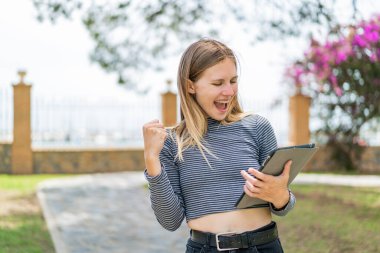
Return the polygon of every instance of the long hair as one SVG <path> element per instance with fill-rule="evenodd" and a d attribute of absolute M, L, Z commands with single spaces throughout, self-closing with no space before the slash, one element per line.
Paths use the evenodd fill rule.
<path fill-rule="evenodd" d="M 188 46 L 181 58 L 178 70 L 177 83 L 180 99 L 180 107 L 181 121 L 173 130 L 175 131 L 178 148 L 177 158 L 183 162 L 183 152 L 188 148 L 196 145 L 209 166 L 211 167 L 205 155 L 204 151 L 215 157 L 209 149 L 204 145 L 203 138 L 207 130 L 207 115 L 197 102 L 194 95 L 189 93 L 188 82 L 196 82 L 205 70 L 213 66 L 226 59 L 231 59 L 237 69 L 237 59 L 232 50 L 222 43 L 218 41 L 210 39 L 202 39 Z M 238 121 L 245 115 L 238 101 L 237 94 L 235 94 L 231 102 L 232 103 L 225 119 L 220 122 L 224 125 Z"/>

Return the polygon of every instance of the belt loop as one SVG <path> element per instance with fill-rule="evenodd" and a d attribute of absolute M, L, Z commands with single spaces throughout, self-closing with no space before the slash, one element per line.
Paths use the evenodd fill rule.
<path fill-rule="evenodd" d="M 249 234 L 249 232 L 247 233 L 245 233 L 245 235 L 247 242 L 249 248 L 252 246 Z"/>
<path fill-rule="evenodd" d="M 212 237 L 211 233 L 207 233 L 206 241 L 204 246 L 206 249 L 207 251 L 209 249 L 211 245 L 210 246 L 211 241 L 211 237 Z"/>

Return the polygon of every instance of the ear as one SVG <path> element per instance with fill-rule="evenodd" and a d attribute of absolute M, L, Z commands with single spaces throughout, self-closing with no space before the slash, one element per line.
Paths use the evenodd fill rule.
<path fill-rule="evenodd" d="M 196 93 L 195 90 L 195 86 L 193 82 L 191 80 L 187 79 L 186 83 L 188 92 L 191 94 L 195 94 Z"/>

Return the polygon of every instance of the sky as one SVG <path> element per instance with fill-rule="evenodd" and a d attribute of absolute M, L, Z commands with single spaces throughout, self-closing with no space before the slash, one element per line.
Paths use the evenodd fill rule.
<path fill-rule="evenodd" d="M 48 23 L 39 23 L 35 18 L 35 12 L 31 0 L 17 0 L 15 1 L 1 1 L 0 6 L 0 32 L 1 36 L 0 61 L 0 86 L 9 85 L 18 81 L 17 71 L 22 68 L 28 71 L 26 82 L 33 84 L 33 93 L 44 96 L 63 97 L 77 97 L 87 96 L 95 97 L 109 96 L 113 97 L 123 94 L 125 90 L 115 84 L 114 77 L 106 74 L 98 67 L 90 62 L 88 58 L 92 45 L 88 35 L 77 19 L 72 22 L 65 21 L 55 26 Z"/>
<path fill-rule="evenodd" d="M 18 81 L 17 70 L 22 69 L 28 70 L 26 81 L 33 85 L 33 94 L 51 97 L 84 97 L 91 100 L 105 98 L 125 100 L 134 98 L 139 99 L 137 95 L 117 85 L 115 74 L 107 74 L 94 63 L 90 63 L 89 54 L 92 49 L 93 45 L 86 30 L 77 18 L 71 21 L 61 20 L 54 26 L 48 22 L 40 23 L 35 19 L 36 13 L 31 0 L 0 1 L 0 33 L 1 37 L 0 58 L 0 87 L 9 85 Z M 237 54 L 242 66 L 240 85 L 241 94 L 248 94 L 252 98 L 273 98 L 279 89 L 278 85 L 281 81 L 282 66 L 277 58 L 286 56 L 281 51 L 282 46 L 277 43 L 263 43 L 254 47 L 250 46 L 247 40 L 239 38 L 230 41 L 229 45 Z M 170 58 L 162 73 L 152 76 L 152 80 L 145 80 L 147 84 L 152 84 L 152 89 L 147 96 L 156 96 L 166 88 L 165 84 L 167 79 L 175 80 L 180 55 Z"/>
<path fill-rule="evenodd" d="M 0 1 L 0 87 L 6 86 L 18 81 L 17 70 L 24 69 L 28 71 L 26 81 L 33 84 L 33 94 L 51 97 L 77 97 L 95 100 L 103 98 L 118 99 L 123 100 L 140 99 L 142 98 L 118 85 L 114 74 L 107 74 L 95 64 L 89 62 L 89 54 L 93 46 L 89 36 L 78 18 L 71 21 L 61 19 L 55 26 L 47 22 L 41 23 L 36 20 L 36 13 L 31 0 Z M 242 72 L 239 82 L 240 93 L 244 100 L 258 99 L 265 100 L 273 100 L 280 94 L 288 92 L 283 77 L 284 68 L 306 49 L 307 42 L 303 40 L 288 41 L 287 46 L 280 42 L 271 42 L 259 43 L 252 47 L 244 37 L 237 36 L 229 41 L 229 45 L 238 55 L 241 65 Z M 152 84 L 152 88 L 148 95 L 154 97 L 166 89 L 165 84 L 167 79 L 175 80 L 180 55 L 169 58 L 163 72 L 145 80 L 146 84 Z M 370 5 L 362 7 L 371 10 L 380 9 L 379 1 L 374 3 L 370 1 Z M 339 1 L 346 4 L 352 1 Z M 344 15 L 344 4 L 341 11 Z"/>

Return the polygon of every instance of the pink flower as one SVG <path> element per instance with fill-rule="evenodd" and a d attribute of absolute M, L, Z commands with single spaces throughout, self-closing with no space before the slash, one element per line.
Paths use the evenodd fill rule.
<path fill-rule="evenodd" d="M 371 62 L 377 62 L 378 60 L 377 54 L 373 53 L 372 52 L 369 58 Z"/>
<path fill-rule="evenodd" d="M 336 87 L 338 86 L 337 79 L 335 75 L 330 75 L 330 77 L 329 78 L 333 86 Z"/>
<path fill-rule="evenodd" d="M 344 52 L 337 52 L 337 54 L 336 58 L 335 63 L 338 65 L 343 62 L 347 60 L 348 57 L 347 56 Z"/>
<path fill-rule="evenodd" d="M 378 24 L 373 20 L 368 23 L 363 24 L 362 27 L 364 31 L 364 34 L 369 33 L 375 32 L 379 32 L 380 31 L 380 27 L 379 24 Z"/>
<path fill-rule="evenodd" d="M 361 81 L 367 82 L 369 77 L 366 75 L 373 75 L 371 71 L 373 63 L 377 69 L 380 65 L 380 14 L 369 21 L 364 21 L 356 25 L 341 27 L 340 30 L 334 31 L 328 35 L 325 43 L 321 43 L 312 38 L 309 49 L 304 54 L 304 58 L 292 66 L 290 75 L 295 85 L 309 85 L 311 89 L 316 89 L 321 92 L 330 92 L 335 93 L 339 97 L 343 95 L 344 91 L 339 85 L 345 82 L 352 82 L 352 78 L 356 79 L 356 75 L 358 72 L 357 78 L 361 78 Z M 320 84 L 319 89 L 310 85 L 311 84 L 316 82 Z M 328 84 L 329 88 L 323 88 Z M 370 84 L 374 85 L 374 81 Z"/>
<path fill-rule="evenodd" d="M 343 95 L 343 91 L 338 85 L 337 77 L 335 75 L 331 75 L 330 74 L 329 79 L 333 87 L 333 89 L 335 93 L 338 97 L 341 97 Z"/>
<path fill-rule="evenodd" d="M 286 75 L 293 79 L 295 83 L 297 86 L 301 86 L 303 85 L 302 76 L 306 74 L 304 68 L 299 64 L 297 63 L 293 65 L 293 66 L 288 69 Z"/>
<path fill-rule="evenodd" d="M 353 44 L 354 46 L 358 46 L 363 48 L 367 46 L 367 42 L 364 40 L 363 39 L 360 35 L 355 35 L 353 40 Z"/>
<path fill-rule="evenodd" d="M 337 96 L 340 97 L 343 95 L 343 90 L 339 87 L 334 87 L 334 91 Z"/>
<path fill-rule="evenodd" d="M 373 32 L 366 34 L 365 37 L 367 40 L 368 41 L 372 43 L 377 43 L 379 40 L 379 33 L 377 32 Z"/>
<path fill-rule="evenodd" d="M 330 49 L 333 47 L 333 43 L 329 42 L 330 41 L 327 41 L 324 47 L 329 50 Z"/>

